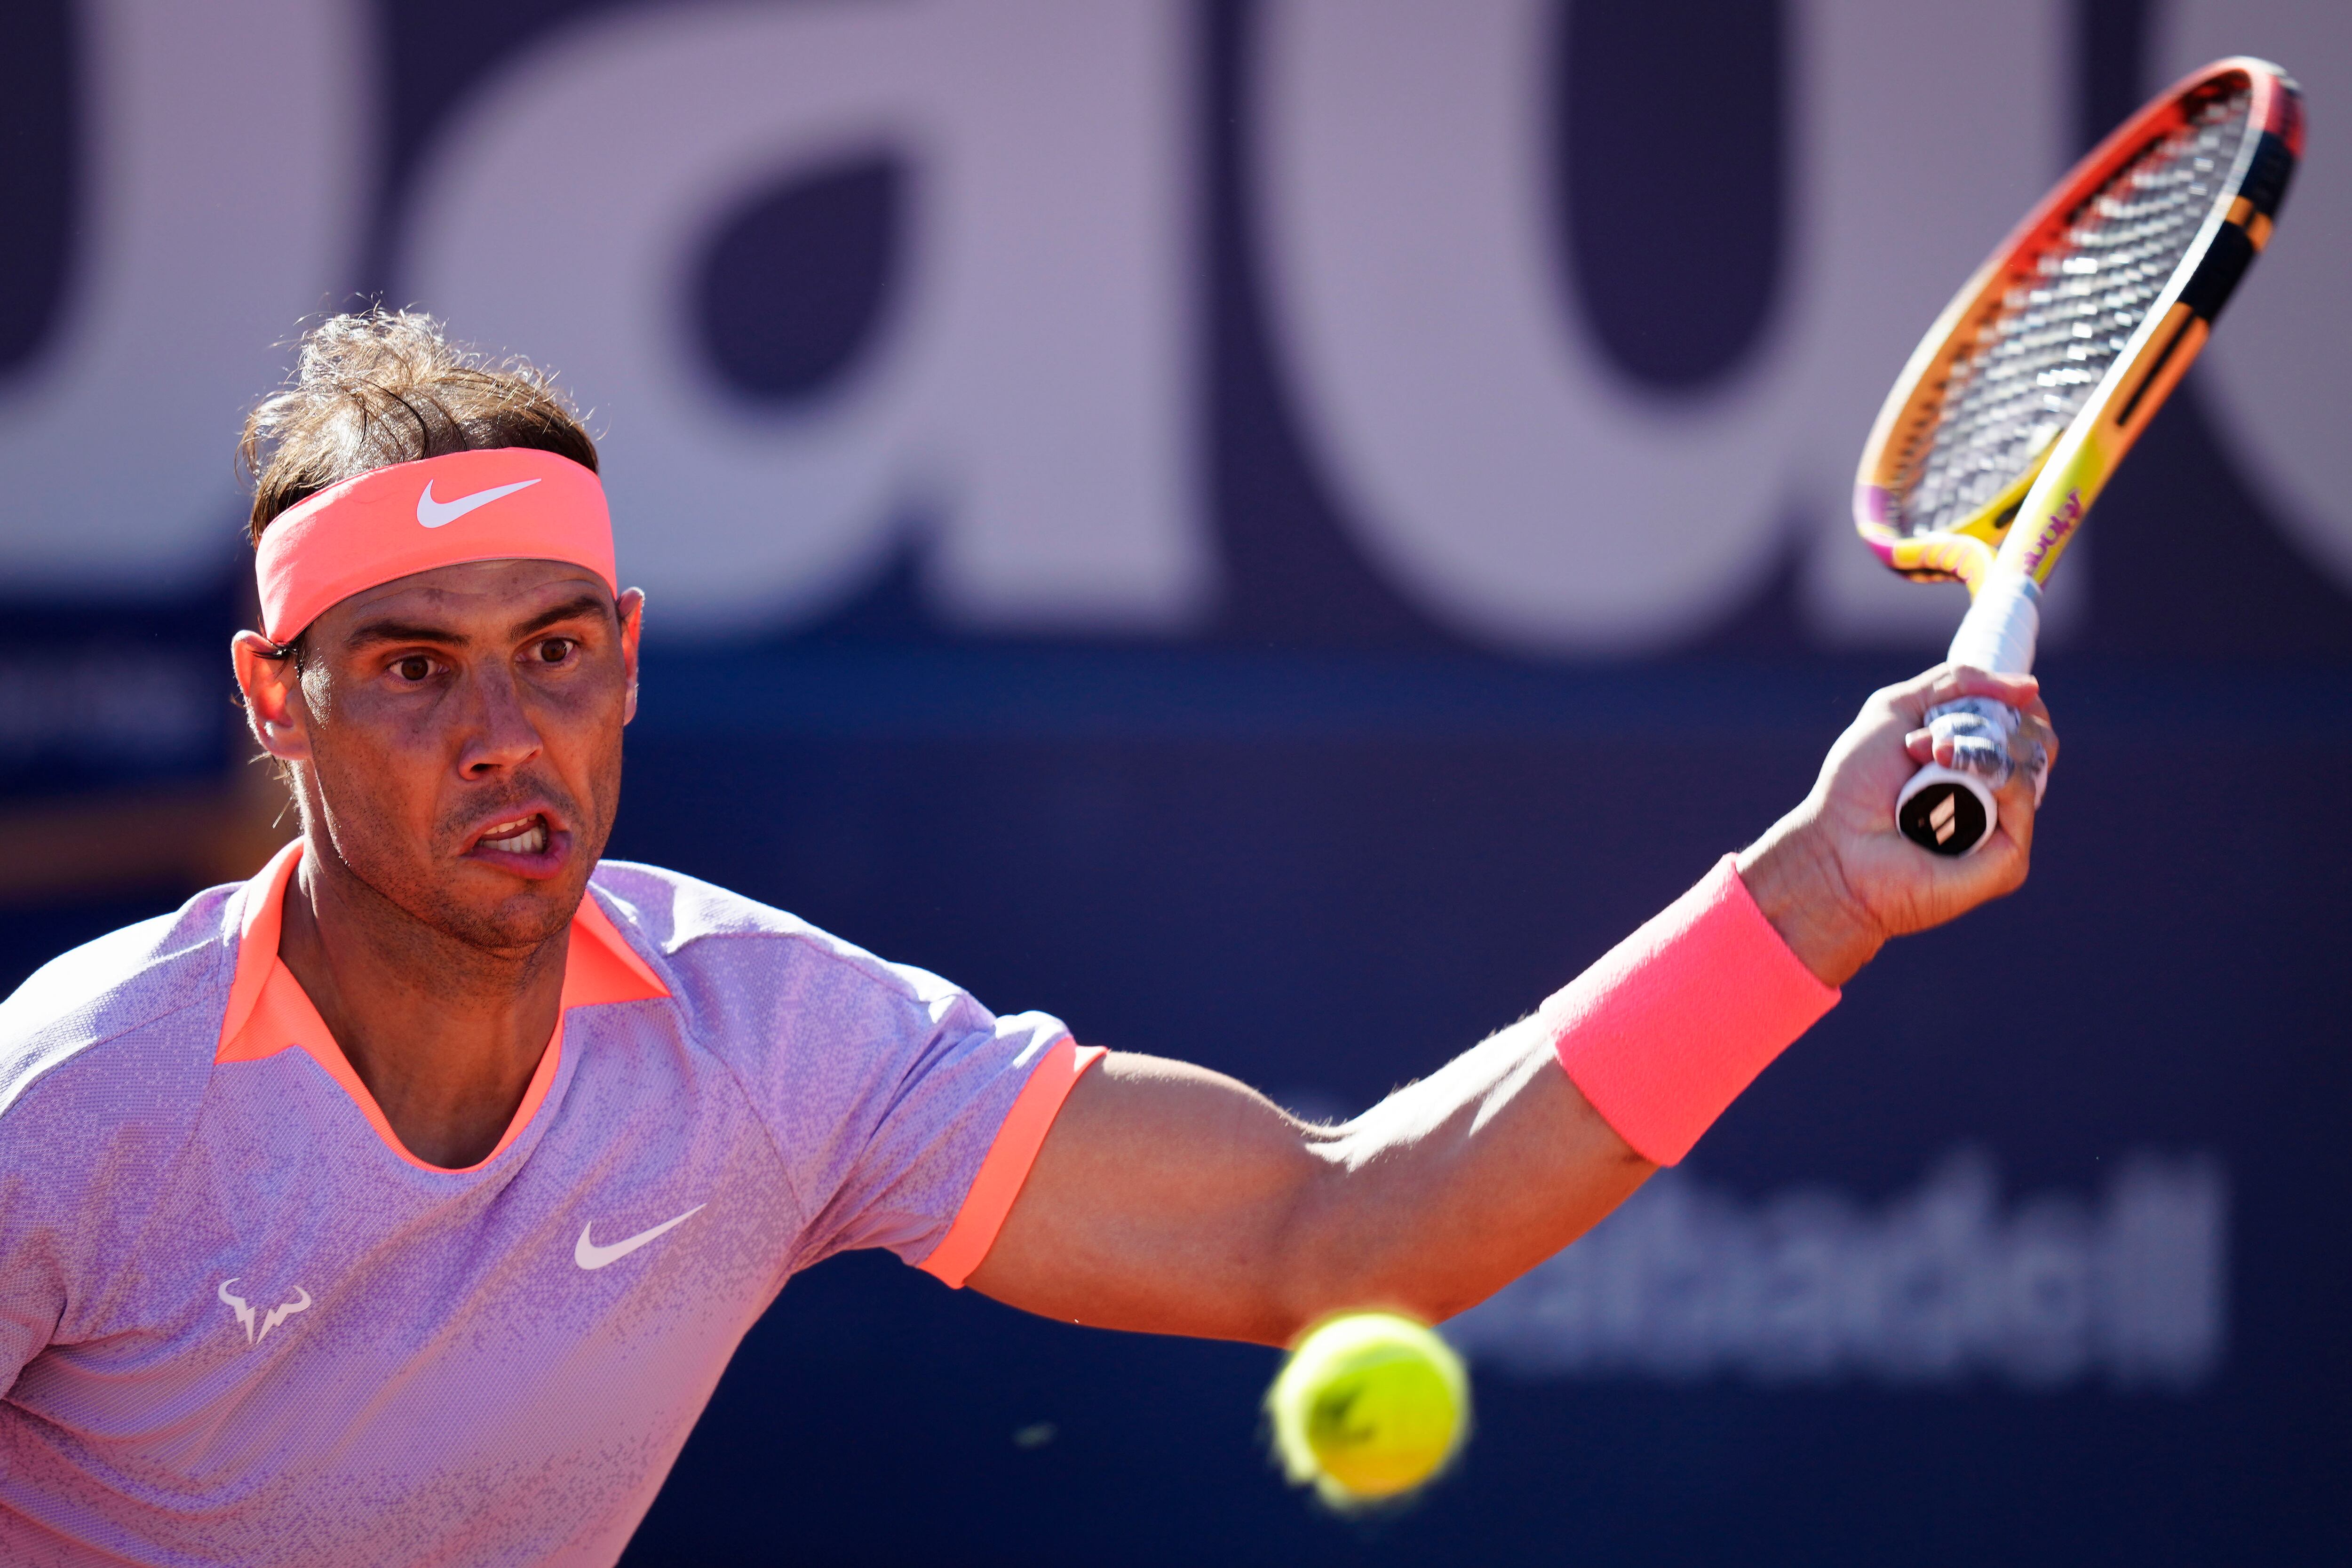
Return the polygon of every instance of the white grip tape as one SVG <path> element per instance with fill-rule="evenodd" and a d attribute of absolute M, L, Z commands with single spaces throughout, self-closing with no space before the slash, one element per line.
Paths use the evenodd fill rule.
<path fill-rule="evenodd" d="M 2040 589 L 2031 577 L 2021 573 L 1996 568 L 1977 594 L 1948 650 L 1949 662 L 1999 673 L 2021 674 L 2032 670 L 2038 637 Z M 1930 734 L 1953 745 L 1952 770 L 1984 781 L 1987 792 L 2003 787 L 2016 765 L 2026 765 L 2033 781 L 2037 806 L 2046 785 L 2047 754 L 2039 739 L 2031 739 L 2022 749 L 2013 743 L 2022 719 L 2016 710 L 1990 698 L 1970 697 L 1937 707 L 1927 713 Z"/>
<path fill-rule="evenodd" d="M 1951 764 L 1928 763 L 1907 782 L 1896 803 L 1898 816 L 1914 796 L 1935 784 L 1950 783 L 1964 787 L 1982 809 L 1983 831 L 1960 852 L 1972 853 L 1991 837 L 2000 817 L 1993 793 L 2007 784 L 2019 765 L 2030 771 L 2038 806 L 2046 784 L 2048 752 L 2038 736 L 2029 735 L 2021 747 L 2017 741 L 2022 719 L 2017 710 L 1990 698 L 1968 697 L 1935 708 L 1927 714 L 1930 735 L 1949 746 Z M 1948 650 L 1949 662 L 1997 673 L 2021 674 L 2032 670 L 2038 634 L 2040 590 L 2024 574 L 1996 570 L 1977 594 Z M 1939 837 L 1951 830 L 1948 820 L 1940 826 Z"/>
<path fill-rule="evenodd" d="M 2037 734 L 2021 743 L 2016 740 L 2023 719 L 2016 710 L 1988 697 L 1965 697 L 1929 710 L 1927 729 L 1935 741 L 1950 742 L 1952 757 L 1948 772 L 1982 781 L 1990 810 L 1990 792 L 2006 784 L 2018 766 L 2025 766 L 2033 784 L 2037 807 L 2046 786 L 2048 751 Z M 1916 791 L 1916 785 L 1906 789 L 1906 797 Z"/>
<path fill-rule="evenodd" d="M 1976 595 L 1948 652 L 1950 661 L 1997 673 L 2023 674 L 2032 670 L 2038 634 L 2040 589 L 2024 574 L 1996 570 Z"/>

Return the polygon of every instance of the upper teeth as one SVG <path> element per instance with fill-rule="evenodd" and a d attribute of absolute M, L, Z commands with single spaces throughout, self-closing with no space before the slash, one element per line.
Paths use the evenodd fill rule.
<path fill-rule="evenodd" d="M 536 853 L 545 849 L 547 839 L 546 828 L 543 820 L 534 816 L 516 825 L 499 825 L 488 832 L 481 841 L 484 847 L 509 852 Z M 504 837 L 492 837 L 501 833 Z"/>

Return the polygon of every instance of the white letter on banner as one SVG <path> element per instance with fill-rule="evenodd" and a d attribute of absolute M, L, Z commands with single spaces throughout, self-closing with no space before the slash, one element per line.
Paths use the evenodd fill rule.
<path fill-rule="evenodd" d="M 2228 439 L 2239 471 L 2311 559 L 2343 587 L 2352 588 L 2352 447 L 2342 427 L 2352 401 L 2352 312 L 2343 304 L 2345 257 L 2352 251 L 2352 158 L 2342 147 L 2343 103 L 2352 100 L 2352 10 L 2333 0 L 2179 0 L 2168 11 L 2158 58 L 2166 80 L 2223 55 L 2251 53 L 2281 64 L 2302 86 L 2316 128 L 2289 189 L 2275 236 L 2230 304 L 2192 378 Z"/>
<path fill-rule="evenodd" d="M 238 508 L 231 462 L 244 408 L 283 371 L 278 343 L 325 302 L 349 253 L 366 179 L 360 138 L 370 119 L 367 32 L 353 5 L 333 0 L 253 0 L 236 5 L 194 5 L 181 0 L 94 0 L 75 16 L 83 50 L 76 256 L 53 344 L 0 392 L 0 469 L 8 474 L 8 521 L 0 530 L 0 580 L 17 590 L 169 592 L 235 557 Z"/>
<path fill-rule="evenodd" d="M 917 515 L 938 525 L 923 560 L 926 587 L 946 615 L 967 625 L 1041 629 L 1178 627 L 1195 618 L 1212 589 L 1213 557 L 1198 492 L 1191 278 L 1190 9 L 1171 0 L 1000 0 L 909 4 L 708 6 L 585 23 L 530 57 L 455 123 L 420 184 L 403 280 L 460 336 L 527 353 L 555 368 L 599 415 L 625 575 L 651 590 L 659 625 L 709 634 L 758 629 L 823 613 L 863 584 L 900 542 L 893 524 Z M 734 397 L 700 359 L 687 326 L 697 245 L 746 199 L 855 154 L 894 154 L 912 171 L 903 286 L 865 360 L 814 407 L 765 412 Z"/>
<path fill-rule="evenodd" d="M 1854 539 L 1850 500 L 1854 467 L 1879 405 L 1924 332 L 1959 286 L 2067 164 L 2072 102 L 2068 10 L 2056 0 L 1980 0 L 1963 7 L 1916 0 L 1811 0 L 1800 12 L 1799 77 L 1790 98 L 1805 117 L 1796 128 L 1800 248 L 1788 273 L 1799 285 L 1788 307 L 1806 365 L 1799 395 L 1809 410 L 1803 489 L 1820 521 L 1805 562 L 1801 600 L 1815 635 L 1832 644 L 1873 643 L 1943 648 L 1967 606 L 1963 589 L 1930 590 L 1894 575 Z M 2089 562 L 2078 538 L 2044 599 L 2044 635 L 2060 634 L 2083 596 Z"/>
<path fill-rule="evenodd" d="M 1788 447 L 1801 414 L 1783 390 L 1788 354 L 1776 328 L 1728 384 L 1694 398 L 1653 394 L 1614 373 L 1560 295 L 1549 220 L 1549 0 L 1431 5 L 1416 0 L 1268 0 L 1256 51 L 1257 214 L 1276 343 L 1309 445 L 1322 461 L 1345 514 L 1397 586 L 1446 623 L 1480 639 L 1540 651 L 1634 651 L 1689 637 L 1755 589 L 1781 549 Z M 1640 242 L 1640 214 L 1625 214 L 1628 242 Z"/>

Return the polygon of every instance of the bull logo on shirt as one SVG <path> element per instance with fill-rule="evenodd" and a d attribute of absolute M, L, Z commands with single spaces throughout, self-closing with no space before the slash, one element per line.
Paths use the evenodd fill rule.
<path fill-rule="evenodd" d="M 237 1279 L 233 1277 L 221 1282 L 217 1289 L 219 1300 L 233 1310 L 237 1321 L 247 1333 L 249 1345 L 257 1344 L 289 1317 L 307 1310 L 313 1304 L 313 1300 L 306 1289 L 297 1285 L 296 1299 L 288 1300 L 260 1315 L 257 1331 L 257 1311 L 246 1300 L 230 1289 Z"/>

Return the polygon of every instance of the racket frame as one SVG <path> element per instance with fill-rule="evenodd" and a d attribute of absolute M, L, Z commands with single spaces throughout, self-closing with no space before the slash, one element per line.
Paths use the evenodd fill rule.
<path fill-rule="evenodd" d="M 2231 57 L 2186 74 L 2104 139 L 2042 197 L 1961 288 L 1919 343 L 1878 413 L 1859 465 L 1853 500 L 1856 530 L 1887 566 L 1915 581 L 1961 581 L 1976 595 L 1999 562 L 2043 584 L 2100 489 L 2203 346 L 2214 319 L 2250 262 L 2266 245 L 2304 138 L 2300 92 L 2278 67 L 2251 57 Z M 2197 106 L 2242 83 L 2251 92 L 2248 132 L 2175 273 L 2097 385 L 2042 457 L 1965 521 L 1949 529 L 1909 534 L 1899 528 L 1897 497 L 1908 458 L 1932 432 L 1954 363 L 1976 349 L 1979 326 L 2000 314 L 2010 290 L 2039 281 L 2038 261 L 2090 196 L 2154 142 L 2189 124 Z M 2025 535 L 2013 528 L 2019 515 L 2041 519 Z"/>

